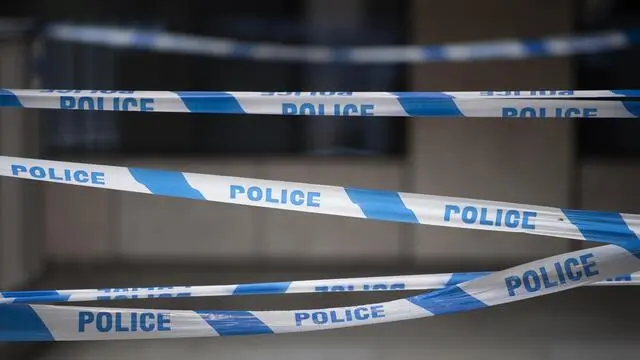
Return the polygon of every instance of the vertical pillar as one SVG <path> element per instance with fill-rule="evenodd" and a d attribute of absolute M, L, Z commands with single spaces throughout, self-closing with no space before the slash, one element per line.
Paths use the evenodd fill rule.
<path fill-rule="evenodd" d="M 410 156 L 408 170 L 413 181 L 413 192 L 518 202 L 561 207 L 570 205 L 574 167 L 573 122 L 565 119 L 529 119 L 525 120 L 487 119 L 418 119 L 412 119 L 410 126 Z M 414 44 L 427 44 L 494 39 L 535 37 L 568 32 L 572 29 L 572 1 L 515 1 L 505 0 L 477 1 L 425 1 L 413 0 L 412 5 Z M 474 91 L 492 89 L 547 89 L 572 87 L 572 66 L 569 58 L 469 62 L 416 65 L 410 73 L 413 91 Z M 518 259 L 530 259 L 570 250 L 570 241 L 546 239 L 527 235 L 430 227 L 419 227 L 414 230 L 414 253 L 417 259 L 432 262 L 481 262 L 489 258 L 494 263 L 514 262 Z"/>
<path fill-rule="evenodd" d="M 0 288 L 7 289 L 21 286 L 39 272 L 42 264 L 43 212 L 42 184 L 17 179 L 1 178 L 0 186 Z M 10 109 L 4 108 L 0 110 L 0 155 L 33 157 L 37 156 L 39 148 L 37 115 L 35 110 Z M 0 83 L 7 88 L 28 88 L 30 79 L 30 42 L 22 36 L 0 39 Z"/>

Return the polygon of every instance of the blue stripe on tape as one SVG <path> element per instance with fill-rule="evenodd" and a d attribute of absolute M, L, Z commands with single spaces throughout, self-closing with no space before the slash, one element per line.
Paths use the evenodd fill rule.
<path fill-rule="evenodd" d="M 144 185 L 154 194 L 166 196 L 173 196 L 192 199 L 205 200 L 204 196 L 196 189 L 190 186 L 183 173 L 171 171 L 155 170 L 136 168 L 128 168 L 131 174 L 136 181 Z"/>
<path fill-rule="evenodd" d="M 640 101 L 626 101 L 623 99 L 620 101 L 627 111 L 632 114 L 636 117 L 640 117 Z M 640 97 L 640 91 L 636 90 L 619 90 L 611 92 L 613 93 L 627 97 Z"/>
<path fill-rule="evenodd" d="M 235 295 L 245 295 L 268 294 L 284 294 L 287 290 L 291 284 L 291 282 L 272 282 L 274 283 L 251 284 L 242 284 L 237 286 L 233 293 Z"/>
<path fill-rule="evenodd" d="M 131 46 L 135 48 L 147 49 L 151 49 L 155 47 L 155 44 L 157 37 L 155 32 L 139 31 L 141 32 L 135 32 L 131 37 Z"/>
<path fill-rule="evenodd" d="M 564 209 L 562 211 L 571 223 L 575 225 L 587 241 L 612 243 L 621 246 L 640 259 L 640 240 L 633 230 L 631 230 L 620 214 L 615 213 L 580 210 Z"/>
<path fill-rule="evenodd" d="M 452 286 L 444 289 L 421 295 L 411 297 L 407 299 L 414 304 L 430 312 L 435 315 L 439 315 L 472 310 L 489 307 L 488 305 L 473 297 L 458 286 Z"/>
<path fill-rule="evenodd" d="M 196 311 L 216 332 L 222 336 L 259 334 L 270 334 L 274 333 L 271 329 L 249 311 Z"/>
<path fill-rule="evenodd" d="M 454 273 L 444 286 L 446 287 L 453 286 L 464 282 L 473 280 L 487 275 L 491 273 L 489 272 L 477 272 L 473 273 Z"/>
<path fill-rule="evenodd" d="M 543 41 L 527 41 L 522 43 L 523 46 L 526 50 L 526 54 L 529 56 L 539 56 L 548 53 L 546 45 L 547 44 Z"/>
<path fill-rule="evenodd" d="M 52 296 L 59 295 L 58 291 L 52 290 L 36 290 L 32 291 L 12 291 L 0 292 L 1 293 L 3 297 L 7 298 L 11 297 L 12 298 L 29 297 L 38 296 Z"/>
<path fill-rule="evenodd" d="M 0 292 L 1 295 L 5 298 L 15 298 L 14 303 L 25 303 L 36 302 L 40 303 L 49 302 L 65 302 L 69 300 L 70 295 L 63 295 L 54 290 L 41 290 L 37 291 L 14 291 Z"/>
<path fill-rule="evenodd" d="M 21 304 L 5 304 L 0 306 L 0 338 L 4 341 L 51 341 L 55 340 L 46 326 L 34 310 L 29 305 Z"/>
<path fill-rule="evenodd" d="M 442 61 L 447 59 L 447 55 L 443 46 L 429 46 L 421 49 L 422 58 L 426 60 L 433 61 Z"/>
<path fill-rule="evenodd" d="M 432 116 L 455 117 L 463 116 L 463 115 L 458 107 L 455 103 L 452 96 L 450 95 L 438 92 L 432 92 L 428 93 L 420 92 L 416 93 L 407 92 L 403 93 L 391 93 L 397 97 L 397 100 L 404 110 L 409 116 Z M 428 97 L 428 101 L 424 99 Z"/>
<path fill-rule="evenodd" d="M 406 207 L 402 200 L 397 192 L 351 188 L 345 188 L 346 193 L 352 202 L 360 207 L 367 218 L 381 220 L 400 222 L 419 223 L 418 219 L 412 211 Z"/>
<path fill-rule="evenodd" d="M 0 89 L 0 107 L 23 107 L 23 106 L 16 95 L 12 92 L 8 90 L 4 89 Z"/>
<path fill-rule="evenodd" d="M 244 114 L 245 112 L 240 105 L 237 99 L 229 93 L 223 92 L 176 92 L 190 112 L 199 113 L 216 113 L 239 114 Z"/>
<path fill-rule="evenodd" d="M 603 242 L 617 244 L 638 239 L 637 235 L 632 231 L 619 213 L 603 212 L 583 210 L 562 209 L 562 211 L 572 224 L 577 227 L 586 240 L 599 242 Z"/>

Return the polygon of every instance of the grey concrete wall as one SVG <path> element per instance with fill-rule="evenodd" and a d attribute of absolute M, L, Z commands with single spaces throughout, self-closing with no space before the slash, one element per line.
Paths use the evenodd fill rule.
<path fill-rule="evenodd" d="M 411 226 L 241 207 L 68 187 L 61 185 L 47 185 L 47 236 L 48 252 L 54 259 L 110 259 L 163 258 L 170 257 L 195 259 L 264 258 L 286 258 L 307 261 L 335 260 L 349 262 L 355 259 L 379 258 L 388 261 L 448 263 L 459 261 L 484 261 L 489 256 L 501 263 L 519 261 L 568 250 L 571 242 L 519 235 Z M 412 119 L 408 133 L 410 153 L 408 159 L 382 161 L 354 159 L 331 160 L 278 158 L 257 160 L 240 159 L 175 161 L 170 159 L 132 159 L 119 162 L 133 165 L 231 175 L 480 198 L 558 206 L 570 206 L 574 166 L 571 121 L 497 121 L 493 119 Z M 461 1 L 442 2 L 416 1 L 413 10 L 414 43 L 436 43 L 516 36 L 539 36 L 570 30 L 571 1 L 515 3 L 495 0 L 481 3 Z M 415 90 L 453 90 L 571 88 L 571 67 L 568 59 L 521 61 L 494 61 L 469 64 L 432 64 L 415 66 L 410 75 Z M 547 11 L 546 5 L 553 6 L 554 12 Z"/>
<path fill-rule="evenodd" d="M 6 289 L 17 288 L 40 274 L 42 264 L 44 231 L 43 220 L 43 193 L 41 184 L 21 180 L 2 178 L 0 184 L 0 288 Z M 38 156 L 38 127 L 37 112 L 2 108 L 0 112 L 0 154 L 11 156 Z M 0 84 L 7 88 L 28 88 L 30 84 L 30 42 L 18 36 L 0 39 Z"/>

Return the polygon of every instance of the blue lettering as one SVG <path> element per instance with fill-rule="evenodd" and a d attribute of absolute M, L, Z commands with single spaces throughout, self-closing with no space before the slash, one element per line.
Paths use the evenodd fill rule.
<path fill-rule="evenodd" d="M 511 276 L 506 278 L 505 277 L 505 281 L 509 296 L 515 296 L 515 290 L 520 287 L 523 284 L 518 276 Z"/>
<path fill-rule="evenodd" d="M 35 178 L 42 179 L 46 177 L 46 172 L 44 169 L 44 168 L 38 166 L 34 166 L 29 169 L 29 173 L 31 177 Z"/>
<path fill-rule="evenodd" d="M 578 266 L 579 265 L 579 261 L 577 259 L 573 258 L 569 258 L 565 260 L 564 264 L 564 268 L 566 275 L 567 273 L 567 278 L 573 281 L 578 281 L 582 277 L 582 273 L 579 271 L 576 273 L 574 273 L 572 267 Z"/>
<path fill-rule="evenodd" d="M 587 260 L 593 257 L 594 257 L 593 253 L 590 253 L 582 255 L 579 258 L 581 263 L 583 267 L 584 272 L 587 277 L 591 277 L 599 274 L 599 271 L 596 269 L 591 269 L 596 266 L 595 262 L 593 261 L 589 261 Z"/>
<path fill-rule="evenodd" d="M 542 278 L 544 287 L 547 288 L 558 286 L 558 282 L 551 281 L 551 280 L 547 271 L 544 267 L 540 267 L 540 274 Z"/>
<path fill-rule="evenodd" d="M 464 223 L 471 224 L 475 223 L 478 215 L 478 210 L 474 207 L 466 206 L 462 211 L 462 220 Z"/>
<path fill-rule="evenodd" d="M 517 117 L 518 113 L 517 109 L 504 107 L 503 109 L 502 107 L 502 117 Z"/>
<path fill-rule="evenodd" d="M 520 216 L 519 212 L 516 210 L 508 210 L 505 215 L 505 226 L 511 228 L 517 228 L 519 224 L 519 220 Z"/>
<path fill-rule="evenodd" d="M 629 274 L 625 274 L 627 275 L 623 275 L 617 276 L 613 278 L 606 279 L 606 281 L 610 282 L 625 281 L 630 281 L 632 280 L 632 276 Z"/>
<path fill-rule="evenodd" d="M 89 175 L 86 171 L 82 170 L 79 170 L 74 173 L 74 180 L 77 182 L 81 183 L 85 183 L 89 181 Z"/>
<path fill-rule="evenodd" d="M 537 214 L 536 212 L 526 211 L 524 211 L 523 214 L 522 222 L 522 226 L 520 226 L 524 229 L 535 229 L 535 225 L 530 224 L 529 222 L 530 218 L 535 218 Z"/>
<path fill-rule="evenodd" d="M 314 105 L 310 103 L 304 103 L 300 105 L 299 114 L 300 115 L 316 115 L 316 113 Z"/>
<path fill-rule="evenodd" d="M 445 210 L 444 221 L 448 221 L 447 222 L 451 221 L 451 217 L 452 213 L 455 214 L 459 214 L 460 212 L 460 207 L 459 207 L 455 205 L 445 205 Z"/>
<path fill-rule="evenodd" d="M 366 116 L 373 116 L 374 114 L 373 109 L 374 111 L 374 105 L 372 104 L 365 104 L 361 105 L 361 115 Z"/>
<path fill-rule="evenodd" d="M 359 320 L 365 320 L 369 318 L 369 314 L 367 312 L 368 309 L 364 307 L 362 307 L 354 309 L 354 314 L 356 319 Z"/>
<path fill-rule="evenodd" d="M 493 225 L 493 222 L 487 219 L 487 217 L 488 209 L 484 208 L 481 209 L 480 222 L 478 222 L 482 225 L 491 226 Z"/>
<path fill-rule="evenodd" d="M 104 180 L 105 174 L 102 172 L 91 172 L 91 183 L 95 184 L 104 185 L 105 183 L 105 178 Z"/>
<path fill-rule="evenodd" d="M 541 118 L 547 118 L 551 117 L 560 118 L 583 117 L 596 117 L 598 113 L 598 108 L 581 108 L 571 107 L 567 108 L 557 107 L 543 107 L 539 108 L 529 107 L 516 108 L 512 107 L 502 107 L 502 117 L 507 117 L 530 118 L 534 117 Z"/>
<path fill-rule="evenodd" d="M 297 206 L 320 207 L 320 199 L 321 193 L 317 192 L 306 192 L 302 190 L 296 189 L 290 191 L 286 189 L 262 188 L 258 186 L 251 186 L 245 190 L 245 186 L 238 185 L 230 185 L 230 199 L 238 199 L 241 195 L 246 194 L 247 199 L 250 201 L 258 202 L 262 201 L 275 204 L 291 204 Z"/>
<path fill-rule="evenodd" d="M 62 169 L 53 167 L 47 168 L 39 166 L 34 166 L 28 167 L 23 165 L 13 164 L 11 166 L 11 173 L 15 176 L 19 176 L 20 173 L 27 173 L 31 178 L 38 179 L 83 183 L 88 183 L 104 185 L 105 183 L 105 174 L 102 172 L 91 172 L 81 169 L 76 170 L 70 169 Z"/>
<path fill-rule="evenodd" d="M 579 281 L 584 276 L 589 277 L 594 276 L 599 274 L 596 262 L 590 259 L 594 257 L 593 253 L 588 253 L 575 258 L 567 258 L 562 262 L 556 262 L 551 266 L 548 267 L 544 266 L 537 269 L 530 269 L 526 271 L 520 276 L 510 276 L 505 278 L 505 283 L 509 296 L 516 296 L 516 290 L 523 285 L 527 292 L 535 292 L 539 291 L 543 288 L 548 289 L 559 286 L 559 284 L 564 284 L 568 281 Z M 574 269 L 580 266 L 581 264 L 583 271 Z M 558 281 L 553 279 L 557 273 Z M 556 273 L 552 273 L 554 269 Z"/>
<path fill-rule="evenodd" d="M 119 312 L 115 314 L 115 331 L 118 332 L 128 332 L 130 329 L 123 325 L 122 316 L 123 314 Z"/>
<path fill-rule="evenodd" d="M 85 332 L 85 326 L 91 323 L 95 320 L 95 317 L 93 313 L 88 311 L 83 311 L 79 312 L 79 317 L 78 332 Z"/>
<path fill-rule="evenodd" d="M 230 188 L 230 197 L 231 199 L 235 199 L 237 194 L 244 194 L 245 192 L 245 190 L 243 186 L 237 185 L 231 185 Z"/>
<path fill-rule="evenodd" d="M 444 221 L 452 221 L 453 215 L 460 214 L 462 222 L 466 224 L 477 224 L 487 226 L 502 227 L 503 225 L 509 228 L 535 229 L 535 225 L 532 220 L 537 216 L 537 212 L 527 211 L 521 211 L 513 209 L 492 209 L 483 207 L 479 208 L 471 206 L 467 206 L 461 209 L 456 205 L 446 204 L 444 212 Z"/>
<path fill-rule="evenodd" d="M 539 277 L 537 273 L 533 270 L 529 270 L 523 273 L 523 282 L 525 289 L 529 292 L 535 292 L 541 289 L 541 282 Z"/>
<path fill-rule="evenodd" d="M 307 206 L 310 207 L 320 207 L 319 198 L 321 194 L 318 192 L 309 192 L 307 195 Z"/>
<path fill-rule="evenodd" d="M 134 332 L 141 331 L 145 332 L 162 331 L 171 331 L 171 323 L 170 314 L 166 313 L 142 312 L 144 313 L 132 312 L 99 312 L 95 315 L 91 312 L 82 311 L 78 314 L 78 332 L 86 332 L 88 325 L 93 325 L 98 332 Z"/>
<path fill-rule="evenodd" d="M 49 168 L 48 171 L 48 177 L 53 180 L 57 180 L 61 181 L 65 179 L 61 177 L 57 177 L 55 173 L 55 169 L 53 168 Z"/>
<path fill-rule="evenodd" d="M 597 109 L 595 108 L 584 108 L 583 111 L 582 117 L 593 117 L 597 116 Z"/>
<path fill-rule="evenodd" d="M 143 111 L 152 111 L 155 109 L 151 106 L 154 104 L 154 99 L 150 98 L 142 98 L 140 101 L 140 110 Z"/>
<path fill-rule="evenodd" d="M 122 110 L 127 111 L 131 110 L 130 109 L 130 107 L 137 107 L 137 99 L 133 98 L 124 98 L 122 102 Z"/>
<path fill-rule="evenodd" d="M 90 97 L 86 97 L 84 96 L 77 99 L 77 109 L 82 110 L 95 110 L 96 108 L 94 103 L 94 99 Z"/>
<path fill-rule="evenodd" d="M 298 190 L 293 190 L 291 193 L 291 204 L 299 206 L 304 204 L 304 194 L 302 191 Z"/>
<path fill-rule="evenodd" d="M 151 321 L 155 319 L 155 314 L 151 313 L 142 313 L 140 317 L 140 329 L 145 332 L 150 332 L 154 330 L 155 326 L 155 324 Z"/>
<path fill-rule="evenodd" d="M 60 99 L 60 109 L 66 110 L 67 109 L 75 109 L 76 105 L 76 101 L 74 97 L 68 96 L 61 96 Z"/>
<path fill-rule="evenodd" d="M 296 325 L 296 326 L 300 326 L 302 325 L 302 321 L 306 320 L 310 318 L 310 314 L 305 312 L 297 312 L 294 314 Z"/>
<path fill-rule="evenodd" d="M 311 317 L 313 322 L 313 323 L 321 325 L 322 324 L 326 324 L 329 320 L 327 313 L 323 312 L 314 312 Z"/>
<path fill-rule="evenodd" d="M 98 312 L 97 316 L 96 317 L 96 329 L 100 332 L 108 332 L 112 329 L 113 325 L 113 321 L 112 314 L 108 312 Z"/>
<path fill-rule="evenodd" d="M 285 115 L 293 115 L 297 114 L 297 107 L 295 104 L 291 103 L 283 103 L 282 106 L 282 114 Z"/>
<path fill-rule="evenodd" d="M 22 165 L 13 164 L 12 163 L 11 168 L 12 175 L 17 176 L 22 172 L 27 172 L 27 167 Z"/>
<path fill-rule="evenodd" d="M 271 188 L 267 188 L 266 191 L 265 201 L 267 202 L 274 203 L 279 203 L 278 199 L 272 197 L 272 190 Z"/>
<path fill-rule="evenodd" d="M 262 190 L 262 189 L 256 186 L 252 186 L 248 188 L 247 192 L 247 196 L 249 200 L 254 201 L 259 201 L 261 200 L 263 195 Z"/>
<path fill-rule="evenodd" d="M 375 305 L 368 307 L 357 307 L 353 309 L 349 308 L 341 309 L 337 310 L 308 312 L 297 312 L 293 315 L 297 326 L 302 326 L 305 321 L 309 320 L 317 325 L 323 325 L 329 323 L 342 323 L 356 321 L 363 321 L 372 318 L 381 318 L 385 317 L 384 309 L 383 305 Z"/>
<path fill-rule="evenodd" d="M 371 311 L 371 317 L 374 318 L 381 318 L 385 317 L 384 310 L 384 306 L 382 305 L 375 305 L 370 307 Z"/>

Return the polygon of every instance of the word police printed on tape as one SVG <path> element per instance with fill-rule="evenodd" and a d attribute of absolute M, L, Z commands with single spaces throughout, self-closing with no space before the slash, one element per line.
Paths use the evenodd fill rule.
<path fill-rule="evenodd" d="M 229 296 L 296 294 L 308 293 L 389 291 L 441 289 L 485 276 L 491 272 L 472 272 L 470 273 L 452 273 L 356 278 L 312 280 L 225 285 L 181 286 L 140 288 L 90 289 L 22 291 L 16 292 L 0 292 L 0 304 L 13 303 L 37 303 L 70 302 L 139 299 Z M 628 285 L 635 286 L 640 285 L 640 273 L 620 275 L 587 285 L 590 286 L 623 286 Z M 554 283 L 545 270 L 541 270 L 543 281 L 548 284 Z M 507 280 L 511 287 L 515 287 L 519 278 L 515 277 Z M 566 278 L 558 277 L 559 283 L 564 284 Z"/>
<path fill-rule="evenodd" d="M 65 341 L 186 337 L 200 337 L 267 334 L 322 330 L 376 324 L 448 314 L 480 309 L 570 289 L 640 269 L 640 242 L 635 234 L 635 239 L 550 257 L 501 271 L 492 273 L 429 293 L 381 303 L 332 308 L 280 311 L 191 311 L 120 309 L 21 304 L 3 304 L 0 308 L 0 341 Z M 566 264 L 568 259 L 583 259 L 589 265 L 589 275 L 577 277 L 577 267 L 570 270 L 576 280 L 561 282 L 554 271 L 548 271 L 548 282 L 556 282 L 558 286 L 542 286 L 536 291 L 518 291 L 517 285 L 505 283 L 505 279 L 519 278 L 530 269 L 548 268 L 550 264 Z"/>
<path fill-rule="evenodd" d="M 438 196 L 169 171 L 41 160 L 0 156 L 0 176 L 19 178 L 157 195 L 385 221 L 536 234 L 598 242 L 606 245 L 554 256 L 494 273 L 437 275 L 420 281 L 389 277 L 384 280 L 370 278 L 279 283 L 234 285 L 211 287 L 180 287 L 137 289 L 68 290 L 0 293 L 0 341 L 60 341 L 222 336 L 310 331 L 382 323 L 475 310 L 592 284 L 615 284 L 635 281 L 632 273 L 640 271 L 640 215 L 577 210 Z M 347 95 L 302 93 L 298 94 L 132 92 L 121 100 L 119 92 L 83 91 L 16 91 L 0 90 L 1 106 L 62 109 L 71 108 L 100 110 L 270 114 L 286 104 L 315 111 L 333 103 L 335 113 L 353 106 L 372 103 L 371 112 L 360 111 L 360 115 L 437 116 L 495 116 L 506 109 L 555 109 L 556 117 L 590 114 L 601 118 L 625 113 L 630 117 L 637 117 L 636 91 L 575 91 L 570 94 L 532 93 L 528 96 L 503 94 L 486 95 L 475 93 L 354 93 Z M 135 298 L 242 295 L 273 293 L 406 290 L 421 287 L 441 287 L 434 292 L 382 303 L 323 309 L 276 311 L 185 311 L 75 307 L 35 305 L 29 303 L 104 300 Z M 358 115 L 357 106 L 354 111 L 342 115 Z M 257 98 L 272 100 L 252 102 Z"/>
<path fill-rule="evenodd" d="M 523 286 L 529 292 L 533 293 L 539 291 L 543 288 L 550 288 L 555 287 L 570 281 L 578 281 L 585 277 L 590 277 L 598 275 L 599 273 L 594 262 L 589 260 L 595 256 L 591 253 L 580 255 L 579 259 L 573 258 L 566 258 L 563 263 L 555 262 L 552 267 L 548 269 L 544 266 L 537 269 L 531 269 L 526 271 L 520 276 L 511 276 L 505 279 L 505 282 L 510 296 L 515 296 L 515 290 Z M 577 266 L 581 266 L 583 270 L 577 270 Z"/>
<path fill-rule="evenodd" d="M 445 207 L 444 221 L 448 222 L 459 219 L 466 224 L 476 224 L 486 226 L 505 227 L 510 228 L 535 229 L 533 222 L 537 214 L 535 211 L 520 211 L 516 209 L 501 209 L 503 208 L 491 209 L 484 207 L 479 208 L 472 206 L 466 206 L 462 208 L 457 205 L 447 204 Z"/>
<path fill-rule="evenodd" d="M 78 318 L 78 333 L 86 332 L 88 326 L 94 328 L 99 332 L 136 332 L 171 331 L 170 320 L 170 314 L 162 312 L 107 312 L 103 311 L 95 313 L 90 311 L 84 311 L 79 313 Z"/>
<path fill-rule="evenodd" d="M 609 90 L 575 91 L 570 90 L 450 92 L 287 92 L 275 93 L 253 92 L 186 92 L 152 91 L 86 90 L 34 90 L 0 89 L 0 107 L 18 107 L 40 109 L 109 111 L 173 112 L 178 113 L 237 114 L 337 116 L 460 117 L 548 118 L 640 118 L 640 90 Z"/>
<path fill-rule="evenodd" d="M 61 182 L 35 172 L 35 176 L 26 170 L 37 167 L 59 173 L 64 169 L 83 169 L 104 174 L 105 184 L 67 182 L 70 184 L 194 199 L 234 203 L 380 220 L 460 227 L 475 226 L 489 230 L 524 232 L 600 242 L 608 245 L 555 256 L 502 271 L 474 277 L 431 293 L 388 302 L 339 308 L 283 311 L 185 311 L 112 309 L 19 304 L 14 302 L 29 302 L 30 296 L 14 296 L 12 302 L 0 306 L 0 340 L 11 341 L 33 340 L 48 341 L 152 338 L 156 337 L 221 336 L 309 331 L 389 322 L 479 309 L 603 281 L 640 270 L 640 217 L 636 215 L 584 211 L 374 190 L 359 189 L 156 170 L 71 163 L 8 157 L 0 157 L 0 175 L 44 181 Z M 294 189 L 306 193 L 318 193 L 322 201 L 318 207 L 303 207 L 279 203 L 231 199 L 231 186 L 241 186 L 247 195 L 251 186 L 261 189 L 278 189 Z M 254 285 L 244 288 L 247 293 L 267 293 Z M 457 216 L 463 216 L 465 207 L 467 224 L 462 221 L 452 221 Z M 277 287 L 284 294 L 290 285 Z M 241 287 L 225 290 L 234 294 Z M 69 300 L 75 294 L 67 294 Z M 449 221 L 444 220 L 448 212 Z"/>
<path fill-rule="evenodd" d="M 38 166 L 27 167 L 19 164 L 11 164 L 11 172 L 13 176 L 21 177 L 21 173 L 26 175 L 27 173 L 31 178 L 38 179 L 48 179 L 52 181 L 74 182 L 82 184 L 85 183 L 89 183 L 97 185 L 105 185 L 104 173 L 100 172 L 91 171 L 83 169 L 73 169 L 67 168 L 61 169 L 49 168 L 45 168 Z"/>
<path fill-rule="evenodd" d="M 358 218 L 429 225 L 527 233 L 583 240 L 595 233 L 598 240 L 614 243 L 640 231 L 640 215 L 585 211 L 499 202 L 387 191 L 287 182 L 159 170 L 40 160 L 0 156 L 0 176 L 16 177 L 49 182 L 64 182 L 68 184 L 200 200 Z M 62 181 L 59 174 L 70 174 L 83 171 L 101 181 Z M 593 229 L 586 233 L 582 231 L 586 226 Z M 29 172 L 28 169 L 43 169 Z"/>

